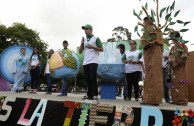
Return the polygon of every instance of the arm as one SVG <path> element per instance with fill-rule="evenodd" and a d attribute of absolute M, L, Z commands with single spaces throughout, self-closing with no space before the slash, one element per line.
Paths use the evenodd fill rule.
<path fill-rule="evenodd" d="M 98 38 L 96 40 L 96 47 L 89 44 L 88 43 L 87 48 L 97 50 L 95 51 L 103 52 L 103 48 L 101 40 Z"/>
<path fill-rule="evenodd" d="M 79 49 L 79 53 L 81 54 L 83 52 L 84 48 L 84 36 L 81 41 L 81 43 Z"/>
<path fill-rule="evenodd" d="M 102 46 L 100 47 L 93 47 L 94 50 L 101 52 L 103 52 L 103 47 Z"/>
<path fill-rule="evenodd" d="M 23 70 L 24 73 L 28 73 L 29 67 L 29 61 L 30 63 L 29 59 L 26 59 L 26 63 Z"/>

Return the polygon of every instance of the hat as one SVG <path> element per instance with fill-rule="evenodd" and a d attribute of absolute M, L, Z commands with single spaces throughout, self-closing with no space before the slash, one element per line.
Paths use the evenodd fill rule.
<path fill-rule="evenodd" d="M 137 44 L 135 40 L 131 40 L 130 42 L 129 40 L 129 44 Z"/>
<path fill-rule="evenodd" d="M 91 25 L 87 24 L 84 26 L 82 26 L 82 29 L 86 30 L 84 29 L 89 29 L 93 30 L 93 27 Z"/>

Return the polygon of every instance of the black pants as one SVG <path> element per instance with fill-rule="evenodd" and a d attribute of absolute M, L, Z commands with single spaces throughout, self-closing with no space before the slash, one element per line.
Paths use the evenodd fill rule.
<path fill-rule="evenodd" d="M 31 89 L 37 89 L 38 82 L 38 78 L 40 70 L 39 67 L 35 67 L 37 68 L 30 70 L 31 80 Z"/>
<path fill-rule="evenodd" d="M 139 83 L 138 85 L 139 81 L 139 80 L 141 73 L 140 71 L 135 71 L 137 72 L 130 73 L 126 73 L 126 77 L 128 85 L 128 97 L 131 98 L 132 92 L 132 85 L 133 85 L 135 93 L 135 98 L 139 98 Z"/>
<path fill-rule="evenodd" d="M 167 71 L 164 67 L 163 69 L 163 81 L 164 93 L 164 97 L 166 102 L 168 103 L 170 101 L 169 92 L 169 83 L 167 81 Z"/>
<path fill-rule="evenodd" d="M 90 63 L 92 64 L 88 64 L 83 66 L 85 75 L 85 79 L 87 84 L 87 89 L 88 87 L 87 93 L 88 97 L 93 98 L 93 96 L 98 96 L 98 90 L 97 81 L 96 76 L 97 78 L 97 72 L 98 64 L 94 63 Z"/>

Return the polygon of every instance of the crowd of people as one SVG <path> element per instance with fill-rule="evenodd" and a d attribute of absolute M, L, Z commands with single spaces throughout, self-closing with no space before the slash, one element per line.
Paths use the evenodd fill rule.
<path fill-rule="evenodd" d="M 125 45 L 123 44 L 118 45 L 118 49 L 119 49 L 122 56 L 122 61 L 125 65 L 125 76 L 121 79 L 123 87 L 123 92 L 124 100 L 130 101 L 132 98 L 132 89 L 134 88 L 135 101 L 139 101 L 139 81 L 142 74 L 142 80 L 144 81 L 143 100 L 141 104 L 146 105 L 159 105 L 161 102 L 161 96 L 163 96 L 166 102 L 166 103 L 170 103 L 182 105 L 187 105 L 188 101 L 188 90 L 186 85 L 180 83 L 185 77 L 185 64 L 188 50 L 185 44 L 183 51 L 179 52 L 176 51 L 180 43 L 173 39 L 174 45 L 170 51 L 170 52 L 165 51 L 163 47 L 153 44 L 148 48 L 144 48 L 143 52 L 137 48 L 137 42 L 133 40 L 129 41 L 130 49 L 125 51 Z M 101 40 L 93 34 L 93 27 L 88 24 L 81 27 L 85 32 L 86 36 L 81 39 L 79 50 L 79 53 L 84 53 L 83 67 L 87 86 L 87 95 L 83 97 L 83 99 L 98 100 L 97 70 L 98 66 L 98 58 L 99 52 L 103 52 L 103 48 Z M 24 80 L 29 66 L 31 78 L 31 89 L 37 89 L 38 81 L 38 77 L 40 70 L 40 66 L 42 59 L 37 48 L 34 48 L 31 56 L 29 62 L 25 55 L 26 49 L 21 47 L 20 56 L 16 60 L 17 69 L 14 72 L 15 76 L 14 83 L 14 92 L 20 92 L 23 88 Z M 45 69 L 45 75 L 47 79 L 48 90 L 47 90 L 46 94 L 52 94 L 51 83 L 51 75 L 49 69 L 49 60 L 54 51 L 55 50 L 51 49 L 48 56 L 47 63 Z M 67 78 L 62 79 L 62 83 L 61 92 L 58 96 L 67 96 Z M 158 57 L 152 57 L 152 53 L 156 53 L 152 48 L 151 52 L 150 49 L 153 45 L 157 52 L 158 51 L 163 50 L 161 53 L 162 55 Z M 65 39 L 62 44 L 63 44 L 63 51 L 68 51 L 68 43 Z M 144 23 L 149 25 L 148 20 L 144 19 Z M 163 93 L 158 92 L 157 89 L 161 89 L 162 87 Z M 158 62 L 158 58 L 162 58 L 162 63 Z M 180 37 L 180 33 L 177 33 L 176 38 Z M 159 76 L 153 79 L 153 76 L 159 74 Z M 159 82 L 163 82 L 163 86 L 158 83 Z M 155 68 L 157 68 L 162 70 L 156 71 Z M 177 78 L 173 78 L 174 75 Z"/>

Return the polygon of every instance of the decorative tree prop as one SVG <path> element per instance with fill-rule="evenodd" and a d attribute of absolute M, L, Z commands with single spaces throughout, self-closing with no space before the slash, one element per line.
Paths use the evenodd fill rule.
<path fill-rule="evenodd" d="M 143 34 L 142 38 L 144 39 L 144 43 L 145 45 L 149 43 L 150 44 L 154 43 L 161 44 L 162 46 L 163 42 L 167 42 L 168 41 L 163 41 L 163 35 L 171 35 L 166 39 L 169 40 L 175 39 L 174 38 L 173 34 L 170 34 L 175 31 L 171 28 L 169 28 L 177 23 L 183 25 L 183 27 L 190 23 L 190 21 L 182 22 L 184 21 L 179 20 L 173 21 L 177 16 L 179 14 L 180 10 L 176 11 L 174 10 L 175 6 L 175 1 L 170 5 L 161 9 L 159 14 L 159 0 L 154 0 L 152 1 L 156 2 L 156 10 L 151 9 L 151 13 L 149 16 L 148 11 L 148 3 L 146 2 L 145 6 L 142 6 L 142 10 L 140 10 L 139 14 L 136 13 L 134 9 L 133 12 L 133 13 L 141 22 L 142 20 L 143 19 L 139 16 L 142 16 L 143 12 L 145 13 L 148 18 L 148 19 L 153 25 L 155 27 L 150 29 L 145 27 L 145 25 L 139 22 L 135 27 L 133 32 L 137 32 L 137 34 L 140 38 L 140 35 L 138 31 L 138 25 L 140 26 L 142 26 L 144 28 L 140 30 L 144 33 Z M 186 41 L 181 38 L 180 37 L 178 41 L 184 44 L 188 42 L 189 41 Z M 165 19 L 165 23 L 162 25 L 161 26 L 160 22 L 162 19 L 163 18 Z M 179 32 L 185 32 L 189 30 L 190 29 L 186 29 L 182 28 L 184 29 L 179 30 Z M 164 17 L 163 15 L 166 11 L 166 15 Z M 174 11 L 174 15 L 173 13 Z"/>
<path fill-rule="evenodd" d="M 144 18 L 144 23 L 140 23 L 139 21 L 136 27 L 135 25 L 134 32 L 137 32 L 137 34 L 140 38 L 140 35 L 138 31 L 138 26 L 144 27 L 140 30 L 144 33 L 141 37 L 140 44 L 140 48 L 145 50 L 144 51 L 144 56 L 146 77 L 144 83 L 144 91 L 143 98 L 144 96 L 143 102 L 144 104 L 148 104 L 159 105 L 162 101 L 162 89 L 163 85 L 162 72 L 161 66 L 162 68 L 162 60 L 163 44 L 165 43 L 169 44 L 168 41 L 171 40 L 176 39 L 179 42 L 181 42 L 181 47 L 179 48 L 183 47 L 186 42 L 189 42 L 183 40 L 182 37 L 176 38 L 175 39 L 176 32 L 176 31 L 171 28 L 169 28 L 177 23 L 182 24 L 185 26 L 191 22 L 184 22 L 180 20 L 173 21 L 178 14 L 179 14 L 180 10 L 179 10 L 174 13 L 175 3 L 175 1 L 170 5 L 161 9 L 159 14 L 159 0 L 153 0 L 156 4 L 156 10 L 151 9 L 151 11 L 149 15 L 148 12 L 148 3 L 146 2 L 145 6 L 142 6 L 142 11 L 141 9 L 138 15 L 133 9 L 133 13 L 141 22 L 142 20 L 141 16 L 144 12 L 146 16 L 146 18 Z M 177 32 L 184 32 L 188 31 L 188 29 L 182 29 Z M 165 23 L 163 25 L 160 23 L 162 19 L 165 19 Z M 164 40 L 164 35 L 168 35 L 170 36 L 165 39 Z M 165 18 L 163 15 L 166 12 Z"/>

